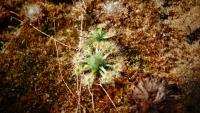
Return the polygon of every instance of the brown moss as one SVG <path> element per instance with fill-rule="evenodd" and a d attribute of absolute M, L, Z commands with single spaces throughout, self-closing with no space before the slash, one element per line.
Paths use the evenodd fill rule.
<path fill-rule="evenodd" d="M 198 94 L 194 91 L 199 89 L 198 82 L 192 82 L 190 78 L 199 75 L 200 53 L 199 44 L 199 34 L 195 35 L 197 39 L 190 44 L 186 43 L 186 37 L 190 35 L 184 30 L 180 31 L 172 26 L 164 24 L 166 20 L 173 23 L 174 19 L 180 17 L 185 13 L 190 14 L 194 7 L 199 7 L 199 3 L 196 1 L 181 0 L 181 1 L 174 0 L 160 1 L 156 6 L 155 2 L 146 0 L 122 0 L 118 1 L 123 11 L 111 15 L 105 12 L 104 7 L 108 2 L 105 0 L 89 0 L 85 1 L 87 7 L 83 7 L 81 3 L 77 1 L 76 2 L 68 1 L 67 2 L 57 1 L 31 0 L 24 3 L 23 0 L 19 1 L 8 0 L 2 3 L 0 9 L 0 24 L 4 24 L 0 33 L 0 78 L 1 82 L 0 85 L 1 89 L 0 100 L 0 112 L 50 112 L 54 113 L 63 112 L 71 113 L 76 111 L 78 98 L 76 82 L 72 75 L 73 66 L 71 63 L 72 56 L 75 54 L 76 50 L 67 47 L 77 48 L 81 31 L 81 16 L 83 13 L 83 35 L 87 34 L 89 29 L 93 29 L 100 24 L 104 24 L 106 31 L 115 31 L 116 35 L 109 40 L 114 42 L 121 47 L 120 53 L 125 59 L 125 67 L 119 78 L 112 84 L 103 86 L 106 90 L 115 104 L 115 108 L 101 87 L 97 85 L 91 86 L 91 91 L 94 95 L 94 100 L 95 110 L 97 113 L 104 112 L 108 113 L 135 112 L 143 113 L 148 112 L 162 112 L 171 113 L 189 111 L 191 106 L 198 103 L 192 103 L 193 100 L 198 99 Z M 42 6 L 42 12 L 43 16 L 35 22 L 28 21 L 23 17 L 23 13 L 19 16 L 9 13 L 11 10 L 17 12 L 23 11 L 22 7 L 34 2 L 36 2 Z M 82 87 L 80 102 L 82 106 L 80 109 L 81 112 L 93 112 L 91 98 L 88 88 Z M 165 98 L 160 98 L 160 101 L 154 102 L 155 98 L 159 91 L 157 86 L 161 86 L 165 88 Z M 30 23 L 47 34 L 53 36 L 53 38 L 67 45 L 65 46 L 57 42 L 55 47 L 55 41 L 39 32 L 29 25 Z M 133 86 L 148 92 L 149 98 L 146 99 L 144 93 L 138 92 L 133 87 Z M 154 83 L 158 83 L 154 90 L 150 91 L 148 86 Z M 6 20 L 15 17 L 25 22 L 20 24 L 17 20 Z M 63 81 L 67 83 L 74 95 L 72 95 L 66 86 Z M 161 14 L 167 14 L 167 18 L 161 18 Z M 186 29 L 185 25 L 180 24 L 178 27 Z M 194 112 L 198 111 L 198 107 L 194 107 Z M 195 31 L 197 27 L 193 27 L 191 32 Z M 192 16 L 187 18 L 195 19 L 193 13 Z M 144 86 L 139 86 L 144 83 Z M 193 78 L 197 81 L 199 79 Z M 196 11 L 194 14 L 198 14 Z M 194 97 L 193 99 L 190 94 Z"/>

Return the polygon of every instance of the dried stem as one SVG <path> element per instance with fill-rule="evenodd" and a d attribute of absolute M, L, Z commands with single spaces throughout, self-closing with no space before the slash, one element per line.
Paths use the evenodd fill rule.
<path fill-rule="evenodd" d="M 64 46 L 69 48 L 70 49 L 77 50 L 77 49 L 65 44 L 54 38 L 54 37 L 47 34 L 36 27 L 34 26 L 30 23 L 27 25 L 29 25 L 35 29 L 37 31 L 49 38 L 55 41 Z M 15 17 L 11 17 L 14 19 L 24 24 L 25 22 Z M 13 14 L 14 14 L 18 16 L 20 16 L 18 14 L 12 11 L 9 12 Z"/>
<path fill-rule="evenodd" d="M 93 94 L 90 89 L 90 86 L 88 84 L 88 90 L 91 96 L 92 100 L 92 108 L 94 113 L 95 113 L 95 107 L 94 102 L 94 98 Z"/>
<path fill-rule="evenodd" d="M 116 106 L 107 92 L 102 85 L 103 84 L 98 84 L 103 90 L 106 94 L 111 102 L 116 109 Z"/>
<path fill-rule="evenodd" d="M 59 55 L 58 51 L 57 42 L 53 41 L 55 42 L 56 52 L 58 62 L 59 66 L 59 72 L 62 79 L 62 80 L 69 91 L 74 97 L 76 97 L 69 87 L 65 81 L 63 76 L 62 73 L 61 69 L 61 65 L 60 61 L 58 57 Z"/>
<path fill-rule="evenodd" d="M 79 77 L 78 75 L 76 81 L 77 79 L 77 90 L 78 98 L 77 111 L 76 112 L 78 113 L 79 109 L 81 104 L 80 105 L 81 100 L 80 96 L 81 98 L 81 78 L 79 82 Z M 80 32 L 79 41 L 82 41 L 83 31 L 83 13 L 81 16 L 81 28 Z"/>
<path fill-rule="evenodd" d="M 78 98 L 77 103 L 78 101 L 77 108 L 77 113 L 78 113 L 80 106 L 80 98 L 81 88 L 81 84 L 79 87 L 79 76 L 77 76 L 76 80 L 77 78 L 77 92 Z M 79 88 L 80 86 L 80 90 Z"/>

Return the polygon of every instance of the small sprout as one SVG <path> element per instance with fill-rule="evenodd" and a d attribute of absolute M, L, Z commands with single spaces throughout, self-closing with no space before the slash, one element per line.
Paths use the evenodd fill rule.
<path fill-rule="evenodd" d="M 76 53 L 78 54 L 75 54 L 74 59 L 72 61 L 73 64 L 77 66 L 78 64 L 79 66 L 81 61 L 82 62 L 84 58 L 84 55 L 80 53 Z"/>
<path fill-rule="evenodd" d="M 116 53 L 120 50 L 119 49 L 114 43 L 111 43 L 106 41 L 102 41 L 100 42 L 94 42 L 92 46 L 95 48 L 96 48 L 104 52 L 111 53 Z"/>
<path fill-rule="evenodd" d="M 82 54 L 85 55 L 85 56 L 93 54 L 92 53 L 92 51 L 90 47 L 89 46 L 85 46 L 83 50 L 82 49 Z"/>
<path fill-rule="evenodd" d="M 121 63 L 115 63 L 117 64 L 113 65 L 113 70 L 120 71 L 118 72 L 122 71 L 123 68 L 121 67 L 123 67 Z"/>
<path fill-rule="evenodd" d="M 82 79 L 81 83 L 86 86 L 87 85 L 92 85 L 94 81 L 95 77 L 95 75 L 91 73 L 86 74 L 82 75 Z"/>
<path fill-rule="evenodd" d="M 115 70 L 116 71 L 109 71 L 101 72 L 102 77 L 101 78 L 100 82 L 103 84 L 107 84 L 112 82 L 115 78 L 119 77 L 119 73 Z"/>
<path fill-rule="evenodd" d="M 99 41 L 105 41 L 109 38 L 106 34 L 102 29 L 103 28 L 97 28 L 97 29 L 90 32 L 89 34 L 89 38 L 90 38 L 92 42 Z"/>
<path fill-rule="evenodd" d="M 101 83 L 108 83 L 112 82 L 112 81 L 114 78 L 114 73 L 111 71 L 106 71 L 105 73 L 101 73 L 102 77 L 101 79 Z"/>
<path fill-rule="evenodd" d="M 76 68 L 75 66 L 74 73 L 77 75 L 81 74 L 82 70 L 81 67 L 77 66 Z"/>
<path fill-rule="evenodd" d="M 98 48 L 99 46 L 99 42 L 95 42 L 91 45 L 95 48 Z"/>
<path fill-rule="evenodd" d="M 115 53 L 117 53 L 119 50 L 117 46 L 113 45 L 112 45 L 110 49 L 110 52 Z"/>

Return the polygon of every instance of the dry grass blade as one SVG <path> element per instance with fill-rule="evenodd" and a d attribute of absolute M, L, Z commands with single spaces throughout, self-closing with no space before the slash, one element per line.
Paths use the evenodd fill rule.
<path fill-rule="evenodd" d="M 61 64 L 58 57 L 59 55 L 58 51 L 57 42 L 54 41 L 55 45 L 57 58 L 58 59 L 59 69 L 58 67 L 60 75 L 62 79 L 62 80 L 69 91 L 74 97 L 76 97 L 67 84 L 64 79 L 63 74 L 62 76 L 61 66 L 60 68 Z"/>
<path fill-rule="evenodd" d="M 106 94 L 114 107 L 116 108 L 116 107 L 115 103 L 114 103 L 109 95 L 105 89 L 102 85 L 103 84 L 98 84 L 103 90 Z"/>
<path fill-rule="evenodd" d="M 88 90 L 91 96 L 92 100 L 92 108 L 94 113 L 95 113 L 95 107 L 94 102 L 94 98 L 93 94 L 90 89 L 90 86 L 88 84 Z"/>
<path fill-rule="evenodd" d="M 37 31 L 49 38 L 55 41 L 64 46 L 69 48 L 70 49 L 77 50 L 77 49 L 65 44 L 54 38 L 54 37 L 47 34 L 36 27 L 34 26 L 30 23 L 27 25 L 29 25 L 35 29 Z M 25 22 L 15 17 L 11 17 L 14 19 L 22 23 L 26 23 Z M 20 16 L 18 14 L 12 11 L 10 11 L 10 13 L 14 14 L 18 16 Z"/>

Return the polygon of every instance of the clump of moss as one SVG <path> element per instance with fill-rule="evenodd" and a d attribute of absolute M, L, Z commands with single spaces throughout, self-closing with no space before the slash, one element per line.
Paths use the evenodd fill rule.
<path fill-rule="evenodd" d="M 128 10 L 123 4 L 123 3 L 115 1 L 116 2 L 110 1 L 112 2 L 106 2 L 104 6 L 103 4 L 103 11 L 106 17 L 120 18 L 122 16 L 127 16 L 128 12 Z"/>
<path fill-rule="evenodd" d="M 44 12 L 43 14 L 44 10 L 44 9 L 41 3 L 31 3 L 29 4 L 25 4 L 22 9 L 21 12 L 21 14 L 30 20 L 30 22 L 35 22 L 42 19 L 44 16 Z"/>

